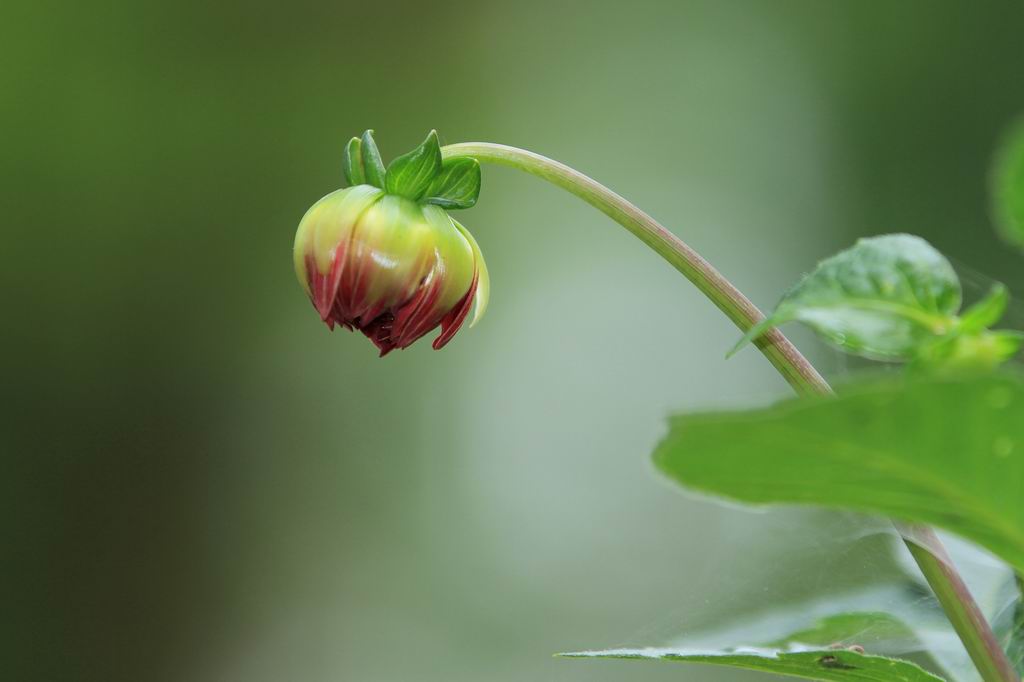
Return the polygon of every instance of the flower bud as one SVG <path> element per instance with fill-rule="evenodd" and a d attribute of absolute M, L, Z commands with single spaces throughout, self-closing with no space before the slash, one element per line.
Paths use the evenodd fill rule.
<path fill-rule="evenodd" d="M 396 348 L 404 349 L 440 325 L 441 332 L 432 345 L 439 350 L 455 335 L 475 303 L 473 324 L 484 314 L 490 283 L 481 252 L 473 237 L 441 207 L 463 208 L 474 204 L 479 190 L 479 165 L 464 158 L 450 164 L 443 163 L 434 131 L 418 149 L 393 161 L 385 172 L 369 130 L 361 139 L 353 138 L 346 151 L 345 174 L 353 186 L 330 193 L 314 204 L 302 218 L 295 237 L 294 260 L 296 274 L 322 319 L 332 331 L 336 325 L 363 332 L 385 355 Z"/>

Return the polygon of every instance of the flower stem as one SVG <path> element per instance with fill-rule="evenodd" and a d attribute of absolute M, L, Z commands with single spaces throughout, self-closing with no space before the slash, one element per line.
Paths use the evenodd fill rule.
<path fill-rule="evenodd" d="M 639 208 L 589 177 L 561 163 L 522 149 L 492 143 L 462 143 L 442 147 L 443 157 L 472 157 L 478 160 L 516 168 L 541 178 L 577 196 L 612 218 L 645 243 L 686 277 L 720 309 L 736 326 L 745 331 L 762 319 L 763 315 L 744 295 L 694 250 Z M 827 383 L 785 336 L 773 329 L 757 339 L 755 344 L 798 394 L 826 393 L 830 391 Z"/>
<path fill-rule="evenodd" d="M 532 152 L 500 144 L 471 142 L 451 145 L 441 148 L 444 158 L 468 157 L 521 170 L 545 180 L 575 195 L 604 213 L 631 232 L 686 277 L 703 293 L 744 333 L 764 318 L 761 311 L 700 255 L 650 216 L 614 192 L 587 176 L 561 163 Z M 1020 682 L 1018 677 L 977 605 L 933 530 L 924 526 L 907 526 L 897 523 L 897 528 L 985 682 Z M 780 331 L 773 329 L 757 339 L 755 345 L 799 395 L 829 395 L 833 390 L 812 365 Z"/>
<path fill-rule="evenodd" d="M 896 526 L 903 536 L 907 546 L 971 656 L 984 680 L 1019 680 L 1017 674 L 980 610 L 933 529 L 922 525 L 910 525 L 897 522 Z"/>

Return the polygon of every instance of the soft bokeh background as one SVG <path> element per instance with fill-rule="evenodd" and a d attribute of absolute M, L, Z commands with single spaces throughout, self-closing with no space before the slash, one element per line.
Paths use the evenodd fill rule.
<path fill-rule="evenodd" d="M 462 215 L 487 255 L 494 285 L 490 314 L 439 354 L 424 344 L 380 361 L 364 338 L 325 330 L 293 279 L 290 252 L 294 228 L 307 205 L 341 184 L 341 153 L 347 137 L 373 126 L 386 159 L 407 150 L 435 126 L 447 141 L 489 140 L 529 147 L 583 169 L 637 202 L 711 259 L 759 304 L 769 306 L 798 273 L 862 235 L 901 230 L 920 233 L 965 265 L 1021 290 L 1020 259 L 996 243 L 986 214 L 985 171 L 998 132 L 1024 105 L 1021 53 L 1024 5 L 1017 2 L 474 2 L 67 2 L 8 0 L 0 24 L 0 197 L 4 229 L 2 346 L 3 666 L 9 680 L 374 681 L 754 679 L 755 675 L 672 665 L 553 660 L 555 650 L 666 643 L 741 614 L 826 591 L 844 594 L 891 563 L 884 548 L 858 521 L 810 512 L 755 513 L 687 497 L 656 478 L 646 458 L 670 411 L 766 402 L 787 389 L 753 350 L 724 361 L 737 332 L 678 275 L 602 215 L 532 178 L 486 167 L 481 204 Z M 837 360 L 798 331 L 794 338 L 829 370 Z"/>

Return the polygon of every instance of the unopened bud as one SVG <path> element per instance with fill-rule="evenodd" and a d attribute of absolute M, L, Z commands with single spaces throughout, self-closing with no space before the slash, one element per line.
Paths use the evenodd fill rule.
<path fill-rule="evenodd" d="M 490 286 L 486 266 L 476 241 L 464 227 L 448 215 L 446 209 L 472 207 L 479 192 L 479 166 L 472 158 L 442 162 L 436 135 L 433 131 L 418 149 L 394 160 L 385 171 L 369 130 L 361 139 L 353 138 L 345 154 L 345 174 L 353 186 L 330 193 L 312 206 L 301 221 L 295 238 L 294 259 L 297 276 L 323 320 L 332 329 L 337 325 L 362 332 L 379 348 L 382 356 L 397 348 L 404 349 L 440 325 L 441 332 L 432 345 L 439 350 L 454 336 L 475 304 L 473 324 L 483 315 Z"/>

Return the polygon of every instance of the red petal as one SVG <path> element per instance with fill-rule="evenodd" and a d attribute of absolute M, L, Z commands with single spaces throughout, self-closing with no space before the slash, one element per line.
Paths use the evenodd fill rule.
<path fill-rule="evenodd" d="M 376 345 L 380 350 L 380 358 L 393 350 L 397 347 L 392 340 L 392 329 L 394 318 L 390 313 L 384 313 L 371 321 L 370 323 L 360 328 L 360 331 Z"/>
<path fill-rule="evenodd" d="M 447 344 L 460 328 L 472 306 L 479 279 L 479 271 L 474 271 L 474 276 L 468 291 L 456 306 L 444 316 L 441 322 L 442 333 L 433 341 L 432 346 L 435 350 L 439 350 Z"/>
<path fill-rule="evenodd" d="M 326 275 L 320 273 L 315 259 L 312 254 L 307 254 L 305 260 L 312 300 L 323 321 L 327 321 L 331 313 L 344 267 L 345 253 L 345 244 L 343 243 L 336 248 L 334 260 L 329 271 Z"/>
<path fill-rule="evenodd" d="M 344 302 L 352 319 L 359 318 L 370 321 L 376 317 L 367 315 L 368 302 L 364 299 L 368 283 L 364 277 L 368 261 L 372 261 L 372 256 L 367 246 L 355 247 L 357 236 L 358 224 L 352 230 L 348 240 L 352 262 L 346 271 L 339 296 Z"/>
<path fill-rule="evenodd" d="M 438 323 L 435 306 L 441 292 L 442 286 L 440 278 L 434 276 L 428 284 L 421 286 L 416 295 L 396 311 L 393 335 L 397 346 L 404 349 L 434 328 Z"/>

